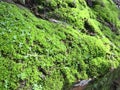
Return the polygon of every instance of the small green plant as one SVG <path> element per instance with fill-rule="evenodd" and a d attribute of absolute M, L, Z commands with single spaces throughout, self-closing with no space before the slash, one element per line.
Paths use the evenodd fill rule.
<path fill-rule="evenodd" d="M 37 84 L 33 84 L 33 88 L 31 89 L 36 90 L 42 90 L 42 86 Z"/>

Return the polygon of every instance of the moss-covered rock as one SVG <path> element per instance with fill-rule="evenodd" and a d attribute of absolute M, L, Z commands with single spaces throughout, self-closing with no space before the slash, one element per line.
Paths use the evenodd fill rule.
<path fill-rule="evenodd" d="M 65 90 L 69 89 L 71 85 L 75 80 L 79 79 L 83 79 L 91 77 L 97 77 L 103 75 L 107 73 L 111 67 L 116 67 L 120 64 L 119 36 L 120 26 L 120 22 L 118 16 L 119 16 L 119 12 L 112 1 L 111 2 L 103 0 L 104 7 L 97 3 L 93 3 L 93 7 L 88 7 L 84 0 L 65 0 L 63 3 L 62 0 L 51 0 L 53 1 L 45 0 L 38 0 L 39 7 L 42 11 L 43 8 L 50 8 L 45 14 L 47 18 L 51 18 L 56 19 L 60 21 L 60 23 L 54 23 L 47 20 L 43 20 L 35 17 L 30 11 L 24 8 L 20 8 L 12 4 L 7 3 L 3 2 L 0 2 L 0 72 L 0 90 L 14 90 L 18 89 L 23 90 Z M 114 10 L 114 17 L 112 14 L 111 9 Z M 113 30 L 113 26 L 115 29 Z"/>
<path fill-rule="evenodd" d="M 116 69 L 115 70 L 108 73 L 103 77 L 102 77 L 94 82 L 95 83 L 92 83 L 87 86 L 86 90 L 97 90 L 95 89 L 100 90 L 115 90 L 113 89 L 119 90 L 120 88 L 120 72 L 119 74 L 120 70 L 120 67 Z"/>

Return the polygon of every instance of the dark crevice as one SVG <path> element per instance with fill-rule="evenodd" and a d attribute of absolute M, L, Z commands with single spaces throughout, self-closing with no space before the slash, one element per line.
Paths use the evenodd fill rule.
<path fill-rule="evenodd" d="M 75 2 L 71 2 L 67 4 L 69 5 L 68 6 L 72 8 L 76 8 L 76 3 Z"/>
<path fill-rule="evenodd" d="M 23 89 L 26 85 L 27 80 L 21 80 L 19 81 L 20 87 L 19 85 L 18 90 Z"/>
<path fill-rule="evenodd" d="M 43 69 L 40 65 L 38 68 L 38 70 L 44 74 L 45 76 L 48 75 L 50 75 L 45 71 L 47 70 Z"/>
<path fill-rule="evenodd" d="M 85 33 L 90 35 L 93 36 L 95 35 L 94 28 L 93 26 L 88 23 L 88 21 L 85 21 L 84 24 L 85 30 L 82 32 L 86 32 Z"/>
<path fill-rule="evenodd" d="M 93 5 L 92 0 L 86 0 L 87 5 L 90 7 L 94 6 Z"/>

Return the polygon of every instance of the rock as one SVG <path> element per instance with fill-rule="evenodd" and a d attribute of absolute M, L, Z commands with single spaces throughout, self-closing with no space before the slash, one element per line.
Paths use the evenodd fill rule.
<path fill-rule="evenodd" d="M 119 9 L 120 7 L 120 0 L 114 0 L 112 1 L 115 2 L 115 3 Z"/>
<path fill-rule="evenodd" d="M 92 1 L 93 0 L 86 0 L 87 5 L 91 7 L 93 6 Z"/>
<path fill-rule="evenodd" d="M 59 23 L 61 22 L 55 19 L 51 18 L 51 19 L 48 20 L 55 23 Z"/>
<path fill-rule="evenodd" d="M 70 90 L 84 90 L 88 84 L 88 83 L 92 81 L 91 77 L 90 79 L 86 80 L 83 80 L 79 81 L 75 84 L 74 85 L 72 89 Z"/>
<path fill-rule="evenodd" d="M 92 79 L 90 78 L 91 79 L 79 81 L 78 83 L 74 85 L 75 87 L 78 86 L 84 86 L 88 84 Z"/>

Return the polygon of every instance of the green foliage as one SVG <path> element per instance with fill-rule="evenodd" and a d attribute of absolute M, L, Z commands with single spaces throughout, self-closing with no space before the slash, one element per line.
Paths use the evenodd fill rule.
<path fill-rule="evenodd" d="M 59 19 L 63 23 L 53 23 L 49 21 L 36 18 L 30 11 L 24 8 L 21 9 L 14 5 L 3 2 L 0 2 L 0 8 L 3 10 L 0 10 L 0 71 L 1 69 L 0 76 L 0 89 L 3 90 L 10 90 L 10 89 L 14 90 L 18 89 L 25 90 L 30 90 L 31 88 L 34 90 L 59 90 L 63 89 L 64 90 L 69 89 L 71 85 L 75 80 L 80 79 L 85 79 L 91 77 L 104 75 L 111 67 L 113 63 L 115 68 L 118 66 L 120 61 L 119 58 L 119 42 L 118 42 L 120 38 L 114 33 L 110 29 L 110 28 L 102 24 L 101 22 L 97 21 L 98 12 L 100 13 L 102 20 L 106 20 L 115 22 L 114 17 L 117 19 L 116 24 L 119 30 L 119 22 L 117 18 L 118 13 L 114 11 L 115 15 L 113 17 L 110 11 L 107 12 L 111 15 L 103 12 L 108 9 L 95 5 L 93 10 L 87 6 L 84 0 L 74 0 L 77 2 L 73 2 L 73 0 L 66 0 L 62 2 L 61 0 L 38 0 L 39 8 L 41 10 L 45 8 L 45 7 L 51 9 L 46 12 L 49 18 Z M 102 13 L 98 10 L 98 7 L 103 8 Z M 96 34 L 91 36 L 91 31 Z M 87 22 L 87 26 L 85 26 L 85 22 Z M 87 33 L 81 31 L 83 30 L 87 32 Z M 101 15 L 104 13 L 106 15 Z M 118 10 L 114 8 L 116 11 Z M 105 68 L 104 70 L 101 68 Z M 108 5 L 109 3 L 105 4 Z"/>

